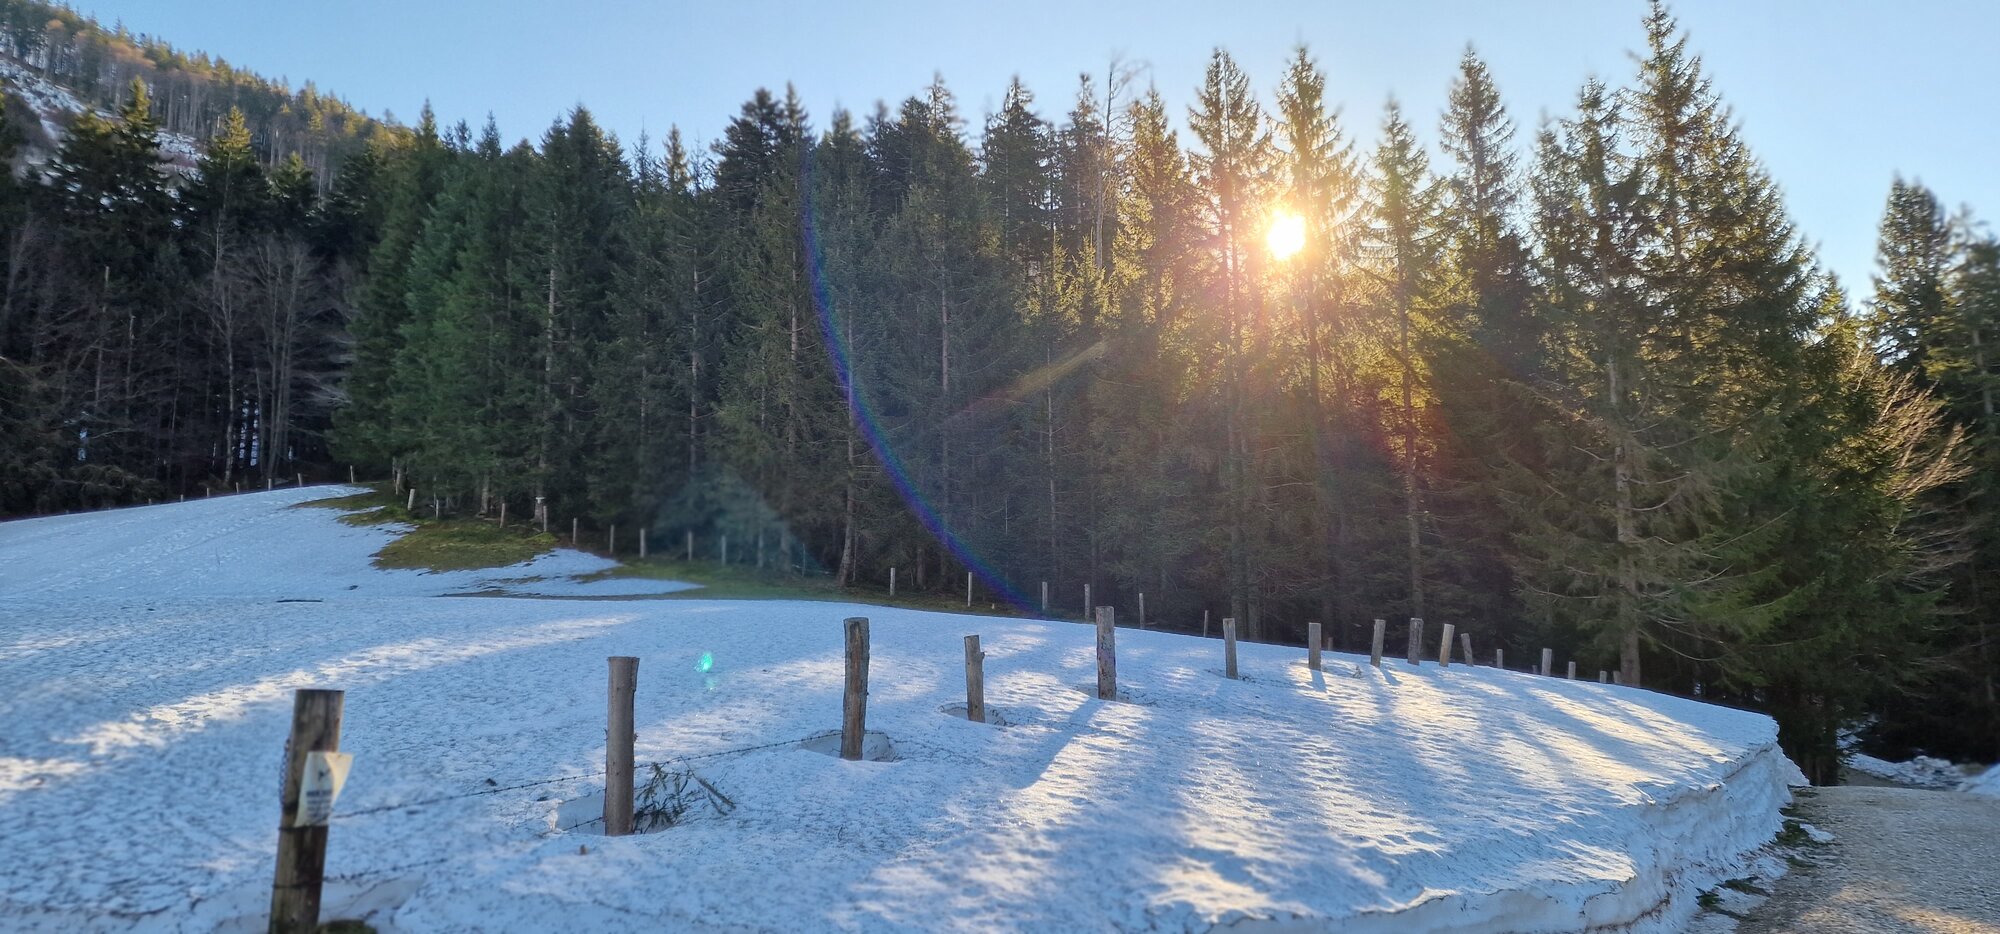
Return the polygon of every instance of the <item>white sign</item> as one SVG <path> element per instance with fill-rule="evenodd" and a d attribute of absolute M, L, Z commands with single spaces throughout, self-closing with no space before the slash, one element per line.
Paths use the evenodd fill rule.
<path fill-rule="evenodd" d="M 314 751 L 307 754 L 301 781 L 298 803 L 293 822 L 294 827 L 323 826 L 328 823 L 336 800 L 348 775 L 353 756 L 345 753 Z"/>

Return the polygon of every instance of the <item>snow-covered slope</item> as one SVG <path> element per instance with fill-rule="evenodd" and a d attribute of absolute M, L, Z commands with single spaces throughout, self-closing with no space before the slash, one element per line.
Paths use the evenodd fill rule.
<path fill-rule="evenodd" d="M 1222 678 L 1219 642 L 1156 632 L 1119 631 L 1120 703 L 1093 699 L 1093 634 L 1087 626 L 797 601 L 451 599 L 465 582 L 368 568 L 382 532 L 341 526 L 327 510 L 286 508 L 311 490 L 0 524 L 0 928 L 261 929 L 273 856 L 276 767 L 296 686 L 346 689 L 342 747 L 357 758 L 330 837 L 328 917 L 368 912 L 384 930 L 1013 930 L 1674 931 L 1695 911 L 1696 890 L 1716 884 L 1777 830 L 1797 772 L 1778 752 L 1768 718 L 1639 691 L 1460 666 L 1385 664 L 1335 654 L 1314 674 L 1297 648 L 1243 645 L 1241 682 Z M 508 788 L 602 769 L 605 656 L 639 655 L 638 750 L 641 761 L 680 757 L 735 808 L 700 801 L 680 827 L 618 840 L 562 826 L 590 812 L 596 777 Z M 873 619 L 870 725 L 893 744 L 894 760 L 848 763 L 797 744 L 839 726 L 842 617 Z M 963 700 L 962 635 L 984 637 L 988 703 L 1008 725 L 971 724 L 947 709 Z"/>

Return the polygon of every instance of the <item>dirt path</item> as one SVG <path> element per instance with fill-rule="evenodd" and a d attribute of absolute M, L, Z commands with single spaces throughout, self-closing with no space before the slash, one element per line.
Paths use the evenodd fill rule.
<path fill-rule="evenodd" d="M 1885 934 L 1892 931 L 1934 934 L 2000 934 L 2000 799 L 1959 793 L 1902 788 L 1838 786 L 1812 789 L 1799 797 L 1800 818 L 1837 835 L 1814 866 L 1797 868 L 1776 884 L 1773 897 L 1750 912 L 1738 934 Z"/>

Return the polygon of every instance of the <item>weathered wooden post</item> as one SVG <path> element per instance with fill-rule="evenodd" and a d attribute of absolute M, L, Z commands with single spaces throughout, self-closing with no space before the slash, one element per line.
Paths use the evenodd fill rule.
<path fill-rule="evenodd" d="M 685 534 L 685 549 L 686 561 L 693 562 L 695 554 L 694 547 L 694 534 L 692 530 L 688 530 Z"/>
<path fill-rule="evenodd" d="M 840 755 L 844 759 L 857 762 L 862 757 L 865 732 L 865 717 L 869 668 L 869 620 L 861 616 L 844 620 L 846 665 L 843 705 L 843 720 Z"/>
<path fill-rule="evenodd" d="M 635 716 L 634 711 L 638 657 L 612 656 L 609 661 L 605 798 L 603 804 L 604 833 L 608 836 L 630 835 L 634 829 Z"/>
<path fill-rule="evenodd" d="M 1609 680 L 1608 673 L 1601 669 L 1598 674 L 1598 682 L 1601 684 L 1608 684 Z"/>
<path fill-rule="evenodd" d="M 270 476 L 267 476 L 267 491 L 271 491 L 275 488 L 274 483 L 274 478 Z"/>
<path fill-rule="evenodd" d="M 1407 655 L 1408 664 L 1415 666 L 1420 664 L 1423 639 L 1423 620 L 1418 617 L 1412 617 L 1409 621 Z"/>
<path fill-rule="evenodd" d="M 1377 618 L 1373 622 L 1373 628 L 1371 644 L 1371 666 L 1381 667 L 1384 652 L 1386 631 L 1386 620 Z"/>
<path fill-rule="evenodd" d="M 1232 679 L 1238 679 L 1237 648 L 1237 630 L 1235 618 L 1225 616 L 1222 620 L 1222 630 L 1225 647 L 1225 677 Z"/>
<path fill-rule="evenodd" d="M 1210 627 L 1210 611 L 1205 608 L 1203 612 L 1202 631 L 1202 637 L 1206 638 L 1209 633 Z"/>
<path fill-rule="evenodd" d="M 1145 599 L 1145 594 L 1139 591 L 1137 595 L 1138 619 L 1139 628 L 1143 630 L 1146 628 Z"/>
<path fill-rule="evenodd" d="M 986 722 L 983 681 L 983 661 L 984 655 L 980 647 L 980 637 L 976 634 L 964 636 L 965 666 L 967 701 L 967 717 L 970 721 Z"/>
<path fill-rule="evenodd" d="M 546 534 L 548 530 L 548 512 L 545 501 L 545 496 L 538 494 L 535 498 L 535 514 L 539 523 L 541 532 Z"/>
<path fill-rule="evenodd" d="M 406 503 L 406 512 L 413 512 L 414 508 L 414 502 L 416 495 L 416 490 L 413 486 L 409 491 L 408 497 Z"/>
<path fill-rule="evenodd" d="M 973 576 L 973 572 L 968 570 L 966 574 L 966 606 L 970 608 L 972 603 L 974 583 Z"/>
<path fill-rule="evenodd" d="M 1095 608 L 1097 644 L 1097 695 L 1100 700 L 1116 700 L 1115 620 L 1114 609 L 1108 606 Z"/>
<path fill-rule="evenodd" d="M 1449 668 L 1453 646 L 1453 640 L 1455 624 L 1445 623 L 1442 628 L 1440 636 L 1440 649 L 1439 662 L 1441 668 Z"/>
<path fill-rule="evenodd" d="M 1541 655 L 1541 664 L 1539 673 L 1545 676 L 1553 676 L 1553 656 L 1552 649 L 1548 648 L 1543 648 Z"/>
<path fill-rule="evenodd" d="M 1495 658 L 1494 667 L 1501 670 L 1505 670 L 1504 659 L 1504 649 L 1500 648 L 1495 648 Z"/>
<path fill-rule="evenodd" d="M 502 498 L 499 508 L 499 527 L 504 528 L 506 520 L 507 502 Z"/>
<path fill-rule="evenodd" d="M 642 527 L 639 537 L 639 557 L 643 560 L 648 556 L 649 529 Z"/>
<path fill-rule="evenodd" d="M 350 485 L 356 484 L 356 475 L 354 466 L 350 465 L 349 469 L 350 481 Z"/>
<path fill-rule="evenodd" d="M 301 798 L 309 761 L 314 753 L 337 753 L 345 693 L 335 690 L 302 689 L 295 692 L 291 729 L 286 748 L 276 868 L 274 873 L 268 930 L 274 934 L 309 934 L 317 929 L 329 828 L 323 821 L 301 824 Z"/>
<path fill-rule="evenodd" d="M 894 597 L 896 593 L 897 575 L 897 568 L 891 567 L 889 573 L 889 596 Z"/>
<path fill-rule="evenodd" d="M 1613 669 L 1611 672 L 1611 677 L 1613 685 L 1622 685 L 1622 669 Z"/>
<path fill-rule="evenodd" d="M 1462 653 L 1465 664 L 1469 666 L 1476 666 L 1475 656 L 1474 655 L 1470 633 L 1460 633 L 1459 637 L 1462 649 Z"/>
<path fill-rule="evenodd" d="M 725 565 L 728 563 L 728 537 L 726 532 L 720 535 L 720 562 Z"/>
<path fill-rule="evenodd" d="M 615 556 L 616 552 L 616 528 L 615 524 L 611 524 L 608 529 L 607 540 L 607 553 Z"/>
<path fill-rule="evenodd" d="M 580 547 L 580 540 L 579 536 L 580 526 L 580 517 L 573 517 L 572 524 L 572 535 L 571 537 L 572 547 Z"/>
<path fill-rule="evenodd" d="M 303 487 L 303 477 L 302 472 L 295 474 L 295 486 L 299 487 Z"/>
<path fill-rule="evenodd" d="M 1317 671 L 1322 669 L 1322 660 L 1321 656 L 1323 635 L 1321 623 L 1312 620 L 1308 625 L 1308 632 L 1307 636 L 1308 648 L 1307 660 L 1309 669 Z"/>
<path fill-rule="evenodd" d="M 1567 663 L 1566 678 L 1569 680 L 1576 680 L 1576 663 L 1573 659 Z"/>
<path fill-rule="evenodd" d="M 1041 599 L 1040 603 L 1041 611 L 1044 616 L 1048 615 L 1049 603 L 1049 586 L 1046 580 L 1040 582 Z"/>
<path fill-rule="evenodd" d="M 1085 618 L 1089 620 L 1092 606 L 1091 597 L 1091 589 L 1089 583 L 1083 584 L 1083 590 L 1085 613 Z"/>

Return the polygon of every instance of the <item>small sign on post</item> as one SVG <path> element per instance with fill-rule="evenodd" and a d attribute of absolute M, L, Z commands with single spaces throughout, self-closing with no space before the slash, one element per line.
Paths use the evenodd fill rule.
<path fill-rule="evenodd" d="M 351 754 L 328 751 L 314 751 L 308 753 L 301 778 L 297 808 L 292 825 L 302 827 L 325 827 L 328 823 L 338 796 L 350 771 L 353 758 Z"/>

